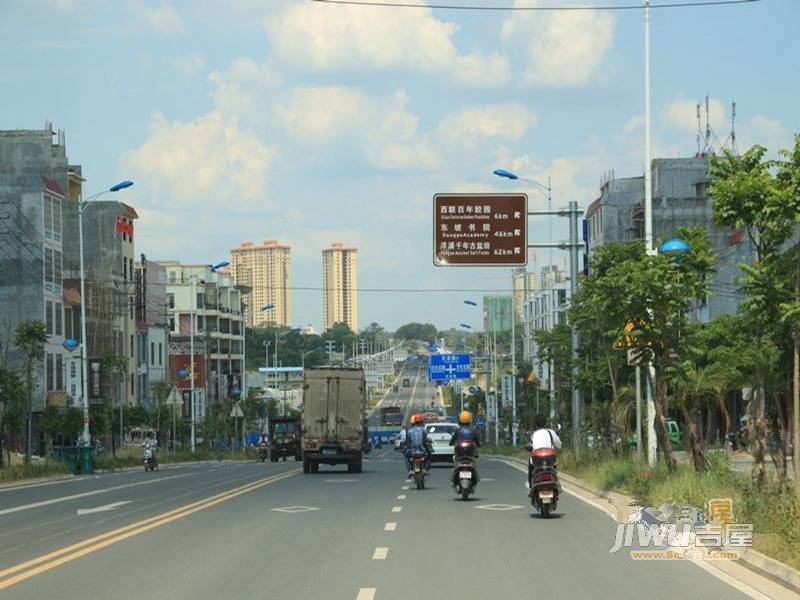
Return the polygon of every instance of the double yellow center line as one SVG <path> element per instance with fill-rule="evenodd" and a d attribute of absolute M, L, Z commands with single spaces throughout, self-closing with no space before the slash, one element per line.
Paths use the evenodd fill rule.
<path fill-rule="evenodd" d="M 108 532 L 59 549 L 0 571 L 0 590 L 8 588 L 30 578 L 129 538 L 185 517 L 199 511 L 292 476 L 300 472 L 300 469 L 294 469 L 288 472 L 258 480 L 161 514 Z"/>

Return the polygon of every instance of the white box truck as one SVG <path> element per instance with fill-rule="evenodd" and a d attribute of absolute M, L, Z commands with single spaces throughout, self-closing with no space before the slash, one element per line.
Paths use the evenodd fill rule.
<path fill-rule="evenodd" d="M 320 464 L 334 465 L 346 464 L 350 473 L 360 473 L 362 469 L 364 429 L 367 393 L 363 369 L 355 368 L 324 367 L 305 370 L 303 389 L 303 423 L 302 436 L 304 473 L 317 473 Z"/>

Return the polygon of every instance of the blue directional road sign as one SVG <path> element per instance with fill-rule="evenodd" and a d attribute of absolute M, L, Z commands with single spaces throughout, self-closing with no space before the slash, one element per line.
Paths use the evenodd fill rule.
<path fill-rule="evenodd" d="M 470 386 L 468 389 L 469 393 L 471 394 L 475 394 L 478 392 L 478 388 L 475 386 Z"/>
<path fill-rule="evenodd" d="M 486 427 L 486 420 L 485 416 L 477 416 L 476 419 L 476 427 L 478 428 L 485 429 Z"/>
<path fill-rule="evenodd" d="M 470 379 L 471 375 L 470 353 L 448 353 L 446 354 L 431 354 L 429 358 L 429 380 L 443 382 L 445 381 Z"/>

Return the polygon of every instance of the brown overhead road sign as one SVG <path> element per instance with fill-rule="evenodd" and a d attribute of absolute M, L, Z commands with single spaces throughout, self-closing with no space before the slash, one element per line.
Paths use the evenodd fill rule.
<path fill-rule="evenodd" d="M 436 194 L 434 198 L 434 265 L 439 266 L 522 266 L 527 264 L 527 194 Z"/>

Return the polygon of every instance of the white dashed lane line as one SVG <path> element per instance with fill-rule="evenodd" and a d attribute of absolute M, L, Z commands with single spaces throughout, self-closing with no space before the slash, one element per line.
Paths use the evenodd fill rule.
<path fill-rule="evenodd" d="M 392 508 L 392 512 L 394 513 L 398 513 L 402 511 L 402 506 L 395 506 Z"/>
<path fill-rule="evenodd" d="M 395 522 L 387 522 L 384 528 L 384 531 L 395 531 L 397 527 L 397 523 Z"/>
<path fill-rule="evenodd" d="M 406 499 L 406 495 L 404 494 L 400 494 L 402 495 L 398 495 L 397 498 L 399 500 L 404 500 Z"/>
<path fill-rule="evenodd" d="M 374 551 L 372 558 L 374 560 L 386 560 L 388 553 L 389 547 L 377 547 Z"/>
<path fill-rule="evenodd" d="M 375 596 L 376 588 L 360 588 L 355 600 L 373 600 Z"/>

